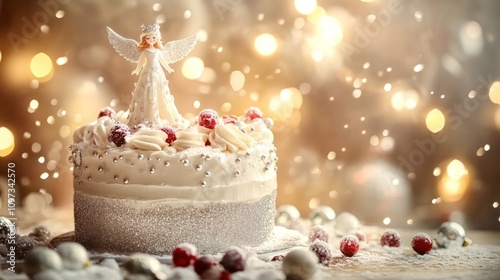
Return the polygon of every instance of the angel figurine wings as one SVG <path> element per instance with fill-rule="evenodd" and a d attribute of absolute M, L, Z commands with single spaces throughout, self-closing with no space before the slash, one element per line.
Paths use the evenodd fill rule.
<path fill-rule="evenodd" d="M 137 63 L 137 67 L 132 73 L 140 76 L 133 92 L 132 101 L 130 105 L 128 119 L 128 125 L 131 126 L 142 124 L 153 127 L 159 127 L 165 125 L 166 120 L 169 125 L 176 126 L 184 122 L 174 103 L 174 98 L 170 93 L 168 82 L 163 71 L 162 66 L 170 73 L 174 70 L 168 65 L 182 59 L 190 53 L 196 43 L 198 36 L 195 34 L 184 39 L 169 42 L 162 46 L 160 30 L 160 27 L 158 23 L 151 25 L 141 25 L 142 32 L 139 43 L 132 39 L 125 38 L 116 33 L 109 27 L 107 27 L 109 41 L 115 50 L 128 61 Z"/>

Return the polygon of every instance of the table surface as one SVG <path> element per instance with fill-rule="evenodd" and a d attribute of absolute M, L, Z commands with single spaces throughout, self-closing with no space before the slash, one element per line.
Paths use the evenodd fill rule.
<path fill-rule="evenodd" d="M 428 254 L 421 256 L 415 253 L 410 245 L 412 237 L 419 232 L 425 232 L 434 237 L 437 229 L 398 229 L 402 238 L 402 245 L 398 248 L 381 247 L 378 243 L 379 236 L 385 229 L 378 227 L 366 227 L 367 242 L 361 245 L 359 252 L 352 258 L 344 257 L 338 249 L 338 238 L 330 242 L 334 256 L 328 266 L 319 265 L 319 269 L 313 279 L 444 279 L 500 279 L 500 231 L 482 231 L 468 230 L 467 235 L 473 242 L 472 246 L 446 249 L 434 249 Z M 233 279 L 258 279 L 258 274 L 265 270 L 281 271 L 281 262 L 271 262 L 253 261 L 247 267 L 246 271 L 239 274 L 234 275 Z M 50 218 L 40 220 L 48 227 L 57 235 L 72 229 L 72 218 L 65 213 L 55 212 L 50 213 Z M 23 274 L 12 274 L 4 270 L 0 274 L 0 279 L 27 280 Z M 34 216 L 24 222 L 26 228 L 31 227 L 37 223 Z M 2 269 L 7 267 L 3 262 Z M 24 233 L 28 232 L 27 228 Z"/>

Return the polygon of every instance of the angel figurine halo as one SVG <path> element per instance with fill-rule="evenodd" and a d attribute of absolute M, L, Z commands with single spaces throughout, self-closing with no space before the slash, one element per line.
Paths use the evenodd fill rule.
<path fill-rule="evenodd" d="M 142 32 L 140 36 L 140 42 L 136 42 L 135 40 L 122 37 L 109 27 L 107 27 L 109 41 L 115 50 L 127 60 L 133 63 L 137 63 L 137 67 L 132 73 L 140 76 L 136 83 L 128 113 L 128 125 L 133 126 L 141 124 L 152 127 L 159 127 L 167 125 L 176 127 L 183 126 L 187 121 L 179 113 L 174 103 L 174 98 L 171 94 L 168 85 L 168 81 L 162 68 L 170 73 L 174 71 L 169 65 L 182 59 L 190 53 L 197 41 L 198 35 L 197 33 L 187 38 L 168 42 L 163 47 L 161 39 L 160 27 L 158 23 L 151 25 L 141 25 Z"/>

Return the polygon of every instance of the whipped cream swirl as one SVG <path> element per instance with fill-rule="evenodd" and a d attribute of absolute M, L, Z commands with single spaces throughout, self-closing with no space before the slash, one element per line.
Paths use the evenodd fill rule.
<path fill-rule="evenodd" d="M 169 145 L 165 141 L 167 138 L 167 134 L 160 130 L 154 129 L 144 128 L 126 138 L 127 146 L 132 149 L 144 150 L 153 151 L 160 151 Z"/>
<path fill-rule="evenodd" d="M 173 142 L 173 146 L 177 151 L 181 151 L 189 148 L 206 146 L 205 145 L 208 138 L 208 135 L 211 130 L 201 126 L 196 125 L 184 130 L 177 130 L 176 135 L 177 139 Z"/>

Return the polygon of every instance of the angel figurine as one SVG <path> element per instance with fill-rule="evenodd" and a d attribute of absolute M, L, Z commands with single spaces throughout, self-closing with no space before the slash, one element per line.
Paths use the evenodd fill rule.
<path fill-rule="evenodd" d="M 168 85 L 168 81 L 163 71 L 162 66 L 170 73 L 174 71 L 169 65 L 182 59 L 191 52 L 197 40 L 197 33 L 191 36 L 181 40 L 171 41 L 162 46 L 159 23 L 151 25 L 141 25 L 142 32 L 139 43 L 132 39 L 125 38 L 116 33 L 109 27 L 107 27 L 109 41 L 115 50 L 128 61 L 137 63 L 137 67 L 132 73 L 140 76 L 133 92 L 132 101 L 129 108 L 128 121 L 129 126 L 137 125 L 141 123 L 151 127 L 159 127 L 165 125 L 164 121 L 167 121 L 170 126 L 177 126 L 184 122 L 174 103 L 174 98 L 170 93 Z"/>

